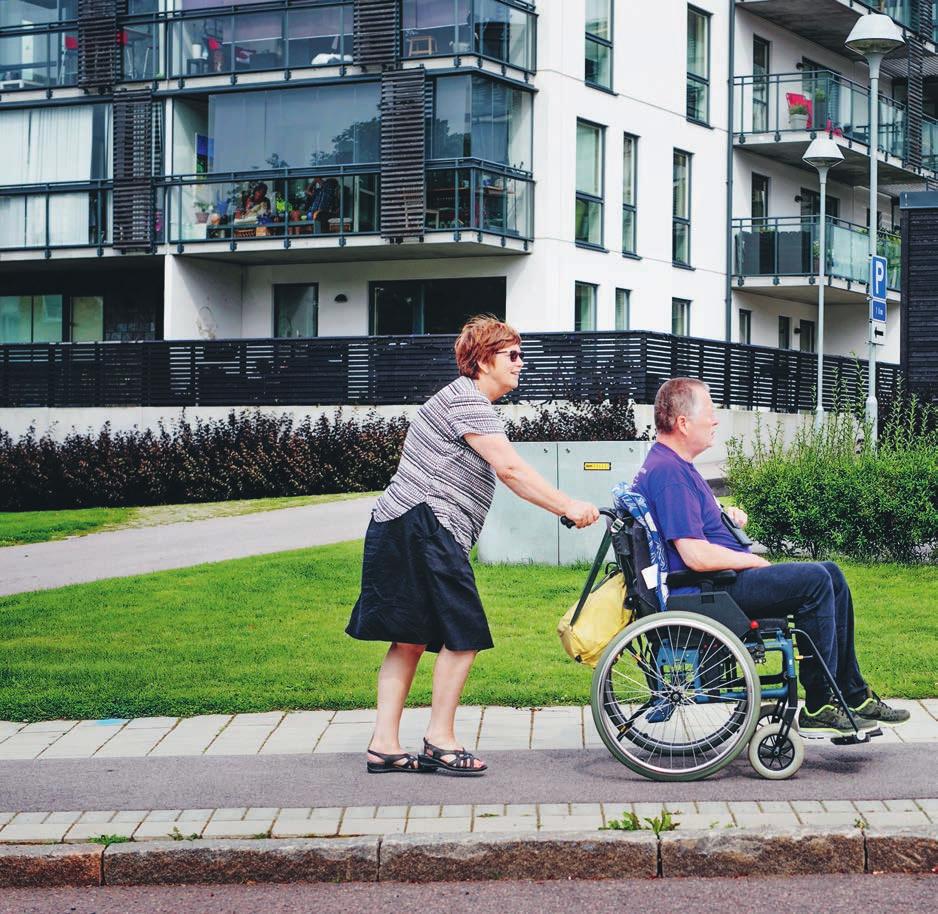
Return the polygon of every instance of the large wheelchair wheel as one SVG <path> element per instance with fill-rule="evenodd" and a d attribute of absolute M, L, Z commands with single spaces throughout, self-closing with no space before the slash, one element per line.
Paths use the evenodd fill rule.
<path fill-rule="evenodd" d="M 761 707 L 761 685 L 748 649 L 724 625 L 701 615 L 678 610 L 653 614 L 629 625 L 610 642 L 593 674 L 591 696 L 593 718 L 602 741 L 617 760 L 642 776 L 659 781 L 690 781 L 708 777 L 734 760 L 746 747 L 758 724 Z"/>

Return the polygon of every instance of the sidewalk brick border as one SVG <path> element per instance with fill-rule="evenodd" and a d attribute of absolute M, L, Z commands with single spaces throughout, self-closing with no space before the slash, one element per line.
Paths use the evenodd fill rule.
<path fill-rule="evenodd" d="M 425 835 L 291 840 L 287 839 L 131 842 L 102 847 L 95 845 L 11 845 L 0 848 L 0 887 L 112 885 L 399 881 L 416 882 L 497 879 L 635 878 L 695 876 L 772 876 L 812 873 L 929 873 L 938 871 L 938 826 L 890 829 L 734 829 L 731 834 L 689 830 L 662 834 L 601 832 L 474 835 L 463 837 Z"/>

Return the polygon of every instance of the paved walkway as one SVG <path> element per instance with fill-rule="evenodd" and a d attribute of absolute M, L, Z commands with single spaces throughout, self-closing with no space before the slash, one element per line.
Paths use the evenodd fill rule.
<path fill-rule="evenodd" d="M 328 544 L 363 538 L 375 497 L 356 499 L 236 516 L 92 534 L 60 541 L 0 548 L 0 596 L 29 591 L 53 588 L 107 578 L 126 576 Z"/>

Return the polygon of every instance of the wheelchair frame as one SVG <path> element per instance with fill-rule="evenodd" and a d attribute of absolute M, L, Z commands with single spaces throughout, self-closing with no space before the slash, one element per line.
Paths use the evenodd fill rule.
<path fill-rule="evenodd" d="M 735 571 L 670 573 L 667 580 L 669 587 L 700 586 L 701 593 L 670 596 L 666 610 L 702 617 L 726 630 L 720 636 L 727 647 L 736 644 L 750 656 L 756 672 L 756 684 L 745 693 L 721 692 L 718 701 L 751 701 L 757 692 L 760 704 L 754 735 L 740 742 L 724 760 L 703 774 L 664 773 L 623 757 L 620 743 L 640 716 L 652 723 L 670 719 L 652 706 L 673 701 L 658 696 L 643 704 L 631 717 L 613 724 L 619 731 L 614 740 L 606 730 L 603 716 L 610 717 L 603 706 L 611 703 L 605 696 L 612 691 L 611 681 L 598 683 L 596 678 L 612 674 L 609 659 L 636 624 L 656 615 L 665 616 L 637 567 L 642 542 L 636 543 L 635 538 L 640 534 L 647 550 L 646 529 L 631 516 L 622 517 L 612 509 L 604 508 L 599 511 L 607 520 L 607 528 L 570 623 L 574 624 L 607 558 L 610 546 L 626 582 L 626 605 L 632 612 L 632 622 L 611 641 L 595 671 L 591 702 L 595 722 L 605 745 L 617 759 L 644 776 L 662 780 L 692 780 L 708 776 L 734 760 L 749 743 L 749 759 L 761 776 L 780 780 L 794 775 L 804 758 L 801 737 L 794 725 L 798 704 L 796 660 L 817 659 L 829 685 L 835 702 L 843 709 L 854 729 L 853 734 L 831 738 L 833 743 L 840 745 L 865 743 L 882 732 L 878 729 L 863 732 L 811 637 L 793 624 L 793 617 L 753 620 L 746 616 L 726 591 L 718 588 L 735 580 Z M 781 672 L 762 674 L 757 670 L 771 653 L 781 654 Z M 699 686 L 700 671 L 694 671 L 700 692 L 691 703 L 707 703 L 707 689 Z M 808 655 L 797 654 L 794 637 L 813 652 Z M 656 656 L 657 682 L 665 684 Z M 644 672 L 651 688 L 650 670 Z M 564 517 L 565 526 L 573 526 Z"/>

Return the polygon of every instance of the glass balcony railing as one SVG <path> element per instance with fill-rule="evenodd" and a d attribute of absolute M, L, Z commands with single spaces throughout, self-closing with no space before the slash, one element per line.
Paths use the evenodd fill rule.
<path fill-rule="evenodd" d="M 938 121 L 928 116 L 923 116 L 922 121 L 922 166 L 933 171 L 938 171 Z"/>
<path fill-rule="evenodd" d="M 823 131 L 865 145 L 870 142 L 869 89 L 828 71 L 805 71 L 798 73 L 735 76 L 734 133 L 739 136 L 757 133 L 789 134 L 807 131 Z M 905 150 L 906 134 L 906 111 L 903 105 L 880 93 L 878 147 L 891 155 L 902 158 Z"/>
<path fill-rule="evenodd" d="M 431 231 L 479 231 L 528 240 L 532 238 L 533 226 L 533 182 L 482 167 L 442 167 L 433 167 L 427 174 L 426 228 Z"/>
<path fill-rule="evenodd" d="M 202 175 L 174 178 L 167 188 L 169 212 L 169 242 L 175 244 L 199 241 L 242 240 L 277 237 L 338 236 L 379 232 L 379 176 L 377 172 L 349 173 L 337 169 L 329 172 L 271 176 L 252 174 L 250 178 L 236 175 Z"/>
<path fill-rule="evenodd" d="M 111 205 L 111 190 L 106 186 L 90 184 L 77 185 L 44 185 L 21 188 L 0 188 L 0 250 L 46 249 L 67 247 L 102 246 L 110 243 Z"/>
<path fill-rule="evenodd" d="M 243 10 L 228 6 L 211 13 L 201 10 L 199 15 L 186 15 L 168 22 L 170 37 L 170 75 L 177 77 L 342 65 L 353 62 L 353 3 L 318 4 L 305 7 L 289 7 L 282 1 L 276 8 L 261 11 Z"/>
<path fill-rule="evenodd" d="M 734 219 L 733 227 L 734 276 L 811 276 L 819 274 L 820 264 L 819 216 L 807 217 L 782 217 L 759 219 Z M 830 276 L 854 282 L 867 283 L 869 275 L 868 228 L 827 216 L 826 245 L 826 273 Z M 887 286 L 892 289 L 900 288 L 901 244 L 899 235 L 880 231 L 877 245 L 878 253 L 886 257 L 888 265 Z"/>
<path fill-rule="evenodd" d="M 535 70 L 535 18 L 529 4 L 510 0 L 402 0 L 402 53 L 404 58 L 443 56 L 478 55 L 531 72 Z"/>
<path fill-rule="evenodd" d="M 42 89 L 78 85 L 78 55 L 79 41 L 77 27 L 73 23 L 71 27 L 58 27 L 40 26 L 27 28 L 5 29 L 0 35 L 0 93 L 24 89 Z"/>

